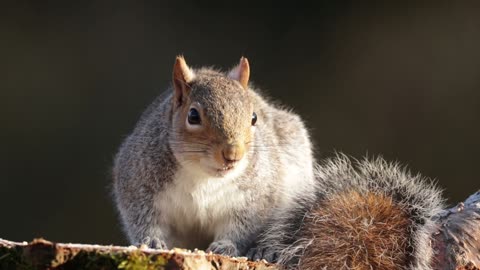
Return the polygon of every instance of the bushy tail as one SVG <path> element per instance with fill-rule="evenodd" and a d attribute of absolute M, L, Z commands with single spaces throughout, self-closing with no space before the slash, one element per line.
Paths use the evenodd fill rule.
<path fill-rule="evenodd" d="M 408 265 L 408 244 L 412 222 L 400 206 L 396 205 L 390 197 L 375 193 L 361 194 L 355 191 L 336 194 L 312 210 L 305 219 L 303 237 L 311 236 L 313 240 L 305 249 L 300 262 L 300 269 L 322 269 L 318 266 L 326 266 L 330 269 L 398 269 L 398 265 Z"/>
<path fill-rule="evenodd" d="M 272 227 L 265 235 L 264 243 L 279 244 L 279 261 L 290 268 L 306 270 L 315 269 L 429 269 L 433 253 L 430 243 L 430 237 L 436 227 L 431 218 L 442 210 L 443 204 L 440 191 L 421 177 L 412 175 L 404 169 L 395 164 L 390 164 L 379 158 L 374 160 L 352 161 L 343 155 L 327 161 L 319 166 L 316 196 L 298 199 L 297 205 L 281 214 L 274 223 L 287 225 Z M 288 228 L 290 233 L 280 230 Z M 272 236 L 275 232 L 278 236 Z"/>

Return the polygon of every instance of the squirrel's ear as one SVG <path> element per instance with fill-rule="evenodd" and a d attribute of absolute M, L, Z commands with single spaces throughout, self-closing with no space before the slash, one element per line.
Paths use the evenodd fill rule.
<path fill-rule="evenodd" d="M 183 56 L 177 56 L 173 69 L 173 76 L 174 98 L 174 102 L 178 105 L 182 104 L 184 96 L 188 94 L 190 90 L 189 82 L 190 82 L 194 79 L 195 75 L 191 69 L 188 66 Z"/>
<path fill-rule="evenodd" d="M 250 72 L 249 62 L 248 62 L 247 58 L 243 57 L 240 60 L 239 64 L 236 66 L 229 72 L 228 77 L 234 80 L 236 80 L 242 85 L 244 89 L 248 89 L 248 84 Z"/>

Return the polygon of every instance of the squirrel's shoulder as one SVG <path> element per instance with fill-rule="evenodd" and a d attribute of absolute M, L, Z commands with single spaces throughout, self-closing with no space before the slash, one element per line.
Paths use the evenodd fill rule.
<path fill-rule="evenodd" d="M 255 97 L 255 104 L 262 112 L 273 132 L 279 137 L 287 139 L 291 137 L 296 137 L 300 135 L 302 136 L 309 137 L 308 130 L 301 116 L 292 109 L 278 101 L 274 100 L 263 91 L 260 89 L 253 86 L 251 88 Z"/>
<path fill-rule="evenodd" d="M 125 173 L 121 174 L 120 171 L 129 172 L 140 165 L 140 160 L 148 159 L 149 161 L 154 156 L 162 156 L 161 162 L 173 166 L 174 162 L 170 155 L 164 155 L 171 150 L 163 143 L 167 138 L 171 123 L 171 89 L 168 90 L 157 96 L 142 113 L 138 119 L 136 124 L 132 132 L 128 134 L 120 146 L 114 160 L 113 174 L 118 176 L 113 179 L 121 179 L 120 175 L 130 175 L 130 173 Z M 148 169 L 152 172 L 156 171 L 153 167 Z"/>

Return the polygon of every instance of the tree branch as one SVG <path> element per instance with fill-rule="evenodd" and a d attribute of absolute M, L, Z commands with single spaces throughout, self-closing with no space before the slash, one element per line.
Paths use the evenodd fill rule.
<path fill-rule="evenodd" d="M 42 239 L 36 239 L 29 243 L 19 243 L 0 239 L 0 269 L 115 269 L 124 269 L 128 270 L 141 269 L 174 269 L 197 270 L 201 269 L 244 270 L 276 270 L 275 265 L 264 262 L 251 262 L 244 258 L 232 258 L 200 251 L 191 252 L 186 250 L 176 249 L 165 251 L 147 248 L 93 245 L 53 243 Z"/>

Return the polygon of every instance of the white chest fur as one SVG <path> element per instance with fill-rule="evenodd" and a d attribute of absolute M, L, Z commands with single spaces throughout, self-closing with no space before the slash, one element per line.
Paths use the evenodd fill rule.
<path fill-rule="evenodd" d="M 166 186 L 164 190 L 158 194 L 155 202 L 155 206 L 159 211 L 160 215 L 159 220 L 162 227 L 172 228 L 178 233 L 177 238 L 183 236 L 188 237 L 193 231 L 201 234 L 210 235 L 214 237 L 228 229 L 232 215 L 237 207 L 244 208 L 246 203 L 245 195 L 238 187 L 235 182 L 235 178 L 213 178 L 193 168 L 182 168 L 175 174 L 175 178 Z"/>

